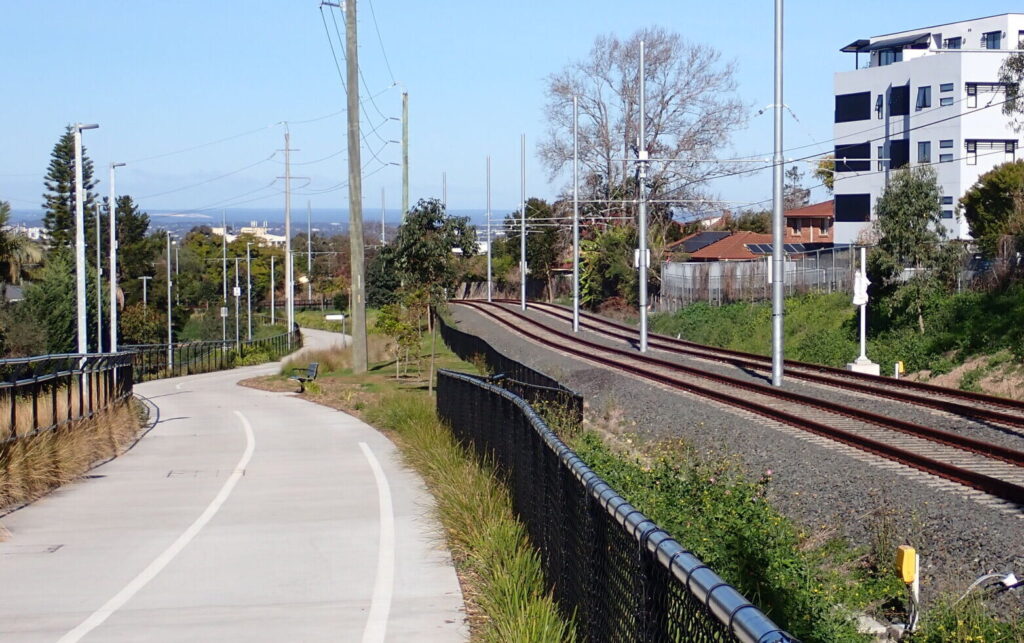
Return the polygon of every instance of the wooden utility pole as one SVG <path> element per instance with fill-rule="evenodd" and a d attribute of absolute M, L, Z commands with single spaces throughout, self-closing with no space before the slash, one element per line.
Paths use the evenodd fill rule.
<path fill-rule="evenodd" d="M 352 322 L 352 367 L 355 374 L 367 372 L 367 341 L 366 334 L 364 264 L 364 246 L 362 216 L 360 138 L 360 116 L 356 0 L 345 0 L 346 41 L 347 105 L 348 180 L 349 192 L 349 229 L 351 256 L 351 299 L 350 303 Z"/>

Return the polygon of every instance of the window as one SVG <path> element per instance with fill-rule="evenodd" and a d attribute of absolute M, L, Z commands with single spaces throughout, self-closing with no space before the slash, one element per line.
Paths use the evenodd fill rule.
<path fill-rule="evenodd" d="M 1018 49 L 1020 49 L 1024 48 L 1024 30 L 1022 30 L 1018 32 Z"/>
<path fill-rule="evenodd" d="M 941 98 L 940 99 L 940 106 L 949 106 L 953 105 L 954 101 L 953 97 L 943 97 Z"/>
<path fill-rule="evenodd" d="M 927 163 L 931 163 L 931 141 L 920 141 L 918 144 L 918 162 L 923 164 Z"/>
<path fill-rule="evenodd" d="M 835 172 L 870 171 L 870 144 L 866 142 L 859 144 L 836 145 L 834 150 L 836 159 Z"/>
<path fill-rule="evenodd" d="M 944 219 L 953 219 L 953 211 L 951 210 L 942 210 L 941 214 L 941 218 Z"/>
<path fill-rule="evenodd" d="M 837 95 L 835 98 L 835 123 L 849 122 L 870 119 L 871 110 L 870 91 L 865 92 Z"/>
<path fill-rule="evenodd" d="M 954 37 L 945 39 L 944 44 L 944 48 L 949 49 L 962 49 L 962 37 Z"/>
<path fill-rule="evenodd" d="M 994 139 L 965 140 L 965 146 L 967 153 L 967 165 L 977 165 L 979 155 L 985 157 L 994 157 L 990 160 L 995 163 L 1007 162 L 1011 162 L 1015 160 L 1016 140 Z M 998 159 L 1000 154 L 1002 154 L 1002 159 Z"/>
<path fill-rule="evenodd" d="M 822 218 L 818 220 L 819 231 L 820 235 L 829 235 L 829 220 L 826 218 Z"/>
<path fill-rule="evenodd" d="M 953 203 L 953 197 L 951 196 L 943 196 L 942 199 L 942 204 L 945 205 L 952 205 Z"/>
<path fill-rule="evenodd" d="M 879 120 L 883 117 L 884 107 L 884 96 L 881 94 L 879 94 L 876 99 L 875 106 L 876 115 Z"/>
<path fill-rule="evenodd" d="M 940 92 L 950 92 L 954 90 L 955 84 L 953 83 L 944 83 L 940 85 Z"/>
<path fill-rule="evenodd" d="M 881 49 L 878 54 L 879 66 L 886 66 L 903 60 L 903 49 Z"/>
<path fill-rule="evenodd" d="M 982 34 L 981 47 L 987 49 L 1001 49 L 1001 31 L 995 31 L 993 32 L 989 32 Z"/>
<path fill-rule="evenodd" d="M 977 101 L 978 89 L 977 84 L 971 83 L 966 84 L 967 104 L 967 108 L 977 108 Z"/>
<path fill-rule="evenodd" d="M 946 140 L 940 140 L 939 147 L 943 149 L 950 149 L 954 147 L 954 142 L 951 138 Z"/>
<path fill-rule="evenodd" d="M 791 219 L 791 227 L 794 235 L 799 235 L 802 231 L 802 221 L 799 219 Z"/>
<path fill-rule="evenodd" d="M 870 194 L 837 194 L 835 197 L 835 220 L 838 222 L 865 222 L 870 220 L 870 213 L 871 207 L 870 198 Z"/>
<path fill-rule="evenodd" d="M 885 167 L 885 146 L 877 146 L 877 171 L 884 171 Z"/>
<path fill-rule="evenodd" d="M 931 107 L 931 86 L 922 86 L 918 88 L 916 107 L 917 111 Z"/>
<path fill-rule="evenodd" d="M 948 163 L 953 161 L 953 154 L 952 154 L 946 153 L 948 154 L 940 154 L 939 159 L 940 163 Z"/>
<path fill-rule="evenodd" d="M 889 142 L 889 167 L 894 170 L 901 168 L 909 164 L 910 160 L 910 143 L 909 139 L 904 139 L 900 140 L 893 140 Z"/>
<path fill-rule="evenodd" d="M 909 114 L 909 85 L 892 87 L 889 91 L 889 116 L 903 116 Z"/>

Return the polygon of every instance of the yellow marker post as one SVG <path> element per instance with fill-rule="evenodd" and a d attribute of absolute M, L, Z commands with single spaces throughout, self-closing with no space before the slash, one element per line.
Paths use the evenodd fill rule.
<path fill-rule="evenodd" d="M 916 627 L 919 610 L 920 574 L 920 557 L 914 548 L 908 545 L 901 545 L 897 550 L 896 565 L 902 581 L 909 586 L 913 602 L 911 616 L 908 623 L 909 631 L 913 631 Z"/>
<path fill-rule="evenodd" d="M 917 554 L 913 547 L 907 545 L 903 545 L 898 548 L 897 555 L 896 564 L 902 580 L 906 584 L 912 584 L 917 577 L 918 572 L 917 565 Z"/>

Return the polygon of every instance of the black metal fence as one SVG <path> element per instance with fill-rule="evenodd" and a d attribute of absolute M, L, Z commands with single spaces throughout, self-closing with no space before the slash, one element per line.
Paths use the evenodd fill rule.
<path fill-rule="evenodd" d="M 583 411 L 583 397 L 567 388 L 551 377 L 505 356 L 479 337 L 457 329 L 441 317 L 436 317 L 442 339 L 449 349 L 465 362 L 475 363 L 481 361 L 491 375 L 491 380 L 533 404 L 542 403 L 553 403 L 566 410 L 572 420 L 582 423 Z"/>
<path fill-rule="evenodd" d="M 83 355 L 71 354 L 0 360 L 0 446 L 81 420 L 87 419 L 128 398 L 132 393 L 134 379 L 131 355 L 125 353 Z"/>
<path fill-rule="evenodd" d="M 582 462 L 580 458 L 551 431 L 540 416 L 523 399 L 499 387 L 469 375 L 440 370 L 438 377 L 437 404 L 439 416 L 450 425 L 457 438 L 481 456 L 493 461 L 507 477 L 514 505 L 541 557 L 547 580 L 563 613 L 574 614 L 583 641 L 674 641 L 679 642 L 734 641 L 776 643 L 795 640 L 693 555 L 630 504 Z"/>
<path fill-rule="evenodd" d="M 165 344 L 139 345 L 126 345 L 121 348 L 131 354 L 136 380 L 140 382 L 155 379 L 188 375 L 227 369 L 243 364 L 254 355 L 264 356 L 273 361 L 302 346 L 301 332 L 294 331 L 289 342 L 289 333 L 243 342 L 202 341 L 178 343 L 169 346 Z"/>

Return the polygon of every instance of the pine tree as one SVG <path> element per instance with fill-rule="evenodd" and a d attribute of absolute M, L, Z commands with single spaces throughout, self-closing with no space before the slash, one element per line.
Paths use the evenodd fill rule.
<path fill-rule="evenodd" d="M 49 237 L 50 248 L 61 248 L 73 246 L 75 239 L 75 182 L 74 127 L 67 125 L 65 132 L 54 146 L 47 174 L 44 181 L 47 191 L 43 194 L 44 226 Z M 83 146 L 82 154 L 83 186 L 85 193 L 84 211 L 85 229 L 91 239 L 94 235 L 95 218 L 94 205 L 97 195 L 92 191 L 96 184 L 93 178 L 93 165 Z"/>

